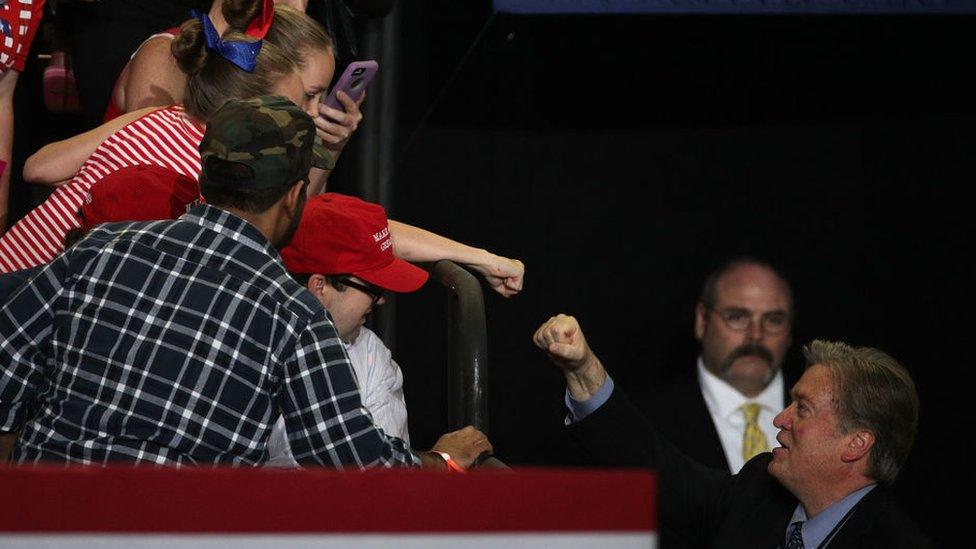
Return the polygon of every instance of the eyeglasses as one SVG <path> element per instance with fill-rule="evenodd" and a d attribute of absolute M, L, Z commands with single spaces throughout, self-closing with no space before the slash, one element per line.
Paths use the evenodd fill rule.
<path fill-rule="evenodd" d="M 754 320 L 754 315 L 752 311 L 746 309 L 736 308 L 732 308 L 720 311 L 716 310 L 709 306 L 705 306 L 710 310 L 716 313 L 724 322 L 729 329 L 735 331 L 744 331 L 750 327 Z M 759 318 L 759 322 L 763 331 L 772 335 L 778 335 L 784 333 L 789 329 L 791 322 L 790 314 L 783 311 L 772 311 L 762 314 Z"/>
<path fill-rule="evenodd" d="M 385 297 L 386 290 L 373 285 L 359 282 L 353 280 L 349 277 L 342 277 L 340 280 L 342 284 L 359 290 L 368 295 L 372 298 L 372 305 L 375 306 L 379 301 Z"/>

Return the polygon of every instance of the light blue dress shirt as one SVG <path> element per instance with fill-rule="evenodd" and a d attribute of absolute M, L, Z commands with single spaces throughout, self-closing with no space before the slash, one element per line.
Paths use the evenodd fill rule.
<path fill-rule="evenodd" d="M 578 401 L 571 397 L 568 388 L 565 394 L 565 402 L 569 412 L 565 422 L 567 425 L 575 423 L 583 419 L 601 407 L 611 397 L 614 387 L 614 382 L 608 374 L 604 383 L 589 399 L 582 401 Z"/>
<path fill-rule="evenodd" d="M 846 520 L 854 506 L 877 485 L 872 483 L 850 494 L 832 505 L 809 520 L 802 506 L 798 504 L 789 523 L 791 525 L 798 521 L 804 521 L 801 531 L 805 549 L 813 549 L 823 547 L 827 547 L 830 541 Z M 788 526 L 784 538 L 784 547 L 789 531 Z"/>

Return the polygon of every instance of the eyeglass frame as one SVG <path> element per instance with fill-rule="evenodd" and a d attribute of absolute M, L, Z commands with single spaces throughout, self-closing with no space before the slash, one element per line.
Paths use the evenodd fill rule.
<path fill-rule="evenodd" d="M 745 331 L 752 325 L 755 320 L 755 312 L 741 307 L 733 307 L 720 311 L 712 305 L 703 303 L 706 310 L 714 312 L 720 317 L 725 325 L 731 330 L 737 332 L 741 332 Z M 789 332 L 793 319 L 792 313 L 788 311 L 769 311 L 759 316 L 759 325 L 763 332 L 773 335 L 779 335 Z M 748 313 L 748 322 L 744 325 L 738 328 L 732 325 L 732 320 L 727 317 L 727 313 L 733 313 L 740 312 Z M 774 329 L 770 329 L 767 325 L 767 320 L 774 317 L 776 315 L 783 315 L 783 325 Z"/>
<path fill-rule="evenodd" d="M 374 306 L 385 297 L 387 290 L 385 289 L 365 282 L 361 283 L 351 279 L 353 275 L 338 275 L 338 279 L 341 284 L 357 289 L 371 297 L 372 301 L 371 305 Z"/>

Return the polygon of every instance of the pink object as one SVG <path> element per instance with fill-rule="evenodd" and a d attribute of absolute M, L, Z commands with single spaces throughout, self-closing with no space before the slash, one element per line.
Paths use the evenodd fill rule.
<path fill-rule="evenodd" d="M 5 161 L 0 160 L 0 176 L 1 178 L 4 173 L 6 168 L 6 164 L 7 165 Z"/>
<path fill-rule="evenodd" d="M 43 90 L 45 106 L 51 113 L 72 113 L 80 111 L 80 103 L 73 73 L 71 69 L 65 66 L 65 51 L 56 51 L 52 53 L 50 64 L 44 71 Z"/>

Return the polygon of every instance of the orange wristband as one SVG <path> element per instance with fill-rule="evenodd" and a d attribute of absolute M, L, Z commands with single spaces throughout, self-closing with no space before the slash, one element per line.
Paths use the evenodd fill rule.
<path fill-rule="evenodd" d="M 454 461 L 448 453 L 442 452 L 435 452 L 443 458 L 447 466 L 449 471 L 463 473 L 467 471 L 463 468 Z"/>

